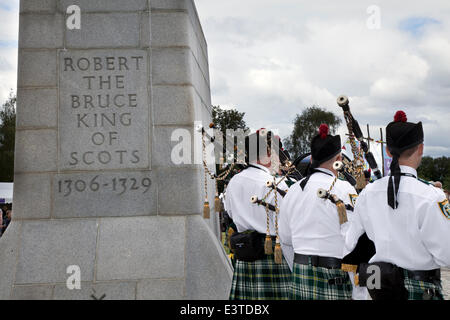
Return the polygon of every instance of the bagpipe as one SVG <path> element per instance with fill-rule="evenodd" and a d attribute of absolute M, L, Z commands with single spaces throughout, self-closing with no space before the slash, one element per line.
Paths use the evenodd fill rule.
<path fill-rule="evenodd" d="M 277 210 L 277 208 L 273 205 L 263 200 L 257 198 L 257 196 L 252 196 L 250 200 L 251 203 L 260 205 L 266 207 L 270 210 L 276 212 Z"/>
<path fill-rule="evenodd" d="M 353 207 L 350 205 L 346 205 L 343 200 L 342 200 L 336 195 L 331 192 L 338 178 L 338 175 L 336 175 L 329 189 L 327 190 L 320 188 L 317 191 L 317 196 L 322 199 L 331 201 L 337 208 L 339 218 L 339 222 L 341 225 L 348 221 L 347 216 L 347 210 L 353 211 Z M 344 165 L 341 161 L 337 161 L 333 164 L 333 168 L 337 171 L 341 173 L 345 171 L 344 169 Z"/>
<path fill-rule="evenodd" d="M 214 134 L 210 135 L 203 125 L 199 125 L 194 129 L 202 135 L 202 162 L 205 174 L 204 179 L 205 200 L 203 206 L 203 216 L 206 220 L 210 218 L 210 210 L 207 187 L 208 175 L 215 183 L 215 192 L 214 207 L 216 213 L 220 213 L 223 208 L 222 201 L 219 196 L 219 188 L 218 183 L 223 182 L 226 184 L 233 175 L 241 171 L 246 167 L 245 163 L 236 161 L 240 157 L 239 151 L 235 145 L 222 144 L 216 137 Z M 219 166 L 222 172 L 218 174 L 209 169 L 206 157 L 206 141 L 213 143 L 215 148 L 217 147 L 228 155 L 228 159 L 221 157 L 221 163 Z M 210 123 L 208 128 L 213 130 L 217 129 L 213 123 Z M 235 154 L 237 150 L 238 154 Z"/>
<path fill-rule="evenodd" d="M 282 147 L 280 139 L 275 136 L 272 132 L 265 129 L 261 129 L 256 132 L 256 135 L 252 134 L 245 137 L 245 150 L 239 149 L 237 142 L 222 144 L 216 136 L 208 134 L 207 130 L 203 126 L 199 126 L 195 129 L 202 134 L 202 156 L 205 175 L 204 185 L 205 189 L 205 198 L 203 212 L 203 216 L 206 220 L 210 218 L 210 209 L 208 199 L 207 181 L 208 177 L 215 180 L 216 187 L 215 206 L 215 211 L 218 212 L 224 211 L 222 215 L 226 218 L 227 214 L 222 208 L 222 204 L 218 192 L 218 182 L 221 181 L 225 184 L 224 189 L 232 177 L 236 174 L 250 167 L 252 160 L 250 156 L 251 144 L 256 141 L 249 141 L 256 136 L 257 155 L 257 159 L 259 159 L 260 142 L 263 142 L 263 150 L 266 154 L 270 154 L 271 166 L 275 165 L 276 168 L 273 174 L 273 180 L 266 183 L 268 191 L 262 199 L 252 196 L 250 200 L 252 204 L 260 205 L 264 207 L 266 212 L 267 228 L 264 250 L 265 254 L 274 254 L 274 261 L 278 264 L 282 263 L 282 257 L 281 246 L 278 234 L 278 216 L 279 212 L 278 201 L 278 195 L 285 196 L 287 191 L 279 188 L 279 184 L 283 181 L 288 181 L 292 184 L 295 183 L 296 177 L 303 177 L 290 160 L 290 156 Z M 228 154 L 227 162 L 222 156 L 220 166 L 224 163 L 223 171 L 219 174 L 212 172 L 208 167 L 206 159 L 206 142 L 208 140 L 221 150 Z M 269 211 L 275 212 L 275 223 L 276 241 L 274 251 L 272 247 L 272 239 L 269 228 Z M 237 230 L 230 227 L 232 220 L 228 219 L 229 226 L 224 226 L 227 230 L 228 243 L 233 236 L 238 236 Z M 274 193 L 274 204 L 268 203 L 266 200 L 271 193 Z M 210 129 L 216 129 L 212 122 L 209 126 Z M 264 151 L 264 145 L 268 149 Z"/>
<path fill-rule="evenodd" d="M 265 199 L 273 192 L 283 197 L 287 194 L 288 190 L 284 190 L 278 187 L 284 181 L 288 188 L 292 186 L 294 183 L 303 178 L 304 175 L 298 167 L 298 165 L 305 156 L 301 156 L 292 162 L 290 156 L 288 152 L 282 148 L 282 144 L 279 147 L 279 159 L 280 163 L 279 170 L 279 174 L 275 175 L 273 181 L 269 179 L 266 183 L 266 186 L 269 190 L 262 199 L 258 199 L 257 196 L 252 196 L 250 200 L 251 203 L 263 206 L 267 209 L 275 212 L 278 210 L 277 205 L 268 204 Z M 271 135 L 272 133 L 263 129 L 258 133 L 262 136 Z"/>
<path fill-rule="evenodd" d="M 365 232 L 358 240 L 358 242 L 354 250 L 343 258 L 341 268 L 343 271 L 355 273 L 355 285 L 358 285 L 358 278 L 356 275 L 359 270 L 359 265 L 363 263 L 368 263 L 371 258 L 375 253 L 375 247 L 373 242 L 368 238 Z M 353 212 L 354 210 L 353 206 L 349 204 L 345 204 L 337 195 L 331 193 L 332 189 L 338 178 L 337 175 L 328 191 L 321 188 L 317 190 L 317 196 L 322 199 L 331 201 L 332 203 L 336 205 L 337 211 L 339 218 L 339 223 L 342 224 L 348 221 L 347 215 L 347 211 Z M 340 173 L 345 172 L 345 166 L 343 162 L 338 161 L 333 164 L 333 168 Z"/>
<path fill-rule="evenodd" d="M 377 179 L 381 179 L 382 175 L 378 167 L 373 155 L 369 150 L 367 143 L 363 139 L 363 135 L 359 124 L 350 111 L 349 100 L 347 97 L 342 95 L 337 100 L 338 105 L 342 108 L 347 126 L 349 137 L 351 148 L 352 146 L 353 162 L 348 158 L 344 157 L 342 164 L 336 164 L 335 169 L 344 175 L 347 180 L 355 187 L 358 193 L 362 191 L 367 183 L 363 168 L 364 160 L 365 159 Z M 343 258 L 341 267 L 343 271 L 351 272 L 355 273 L 355 284 L 358 285 L 358 278 L 356 275 L 359 270 L 360 264 L 369 262 L 376 252 L 374 243 L 368 237 L 365 232 L 358 240 L 358 242 L 354 250 Z M 355 137 L 359 142 L 360 146 L 359 150 L 356 144 Z M 352 176 L 355 183 L 350 182 Z"/>
<path fill-rule="evenodd" d="M 324 189 L 320 188 L 317 192 L 318 197 L 322 199 L 327 199 L 331 201 L 332 203 L 336 205 L 338 213 L 340 226 L 341 225 L 348 221 L 347 216 L 347 212 L 345 211 L 349 210 L 353 211 L 353 208 L 350 206 L 345 204 L 337 195 L 333 194 L 328 190 L 328 191 Z"/>
<path fill-rule="evenodd" d="M 203 126 L 200 125 L 195 129 L 202 134 L 202 146 L 203 164 L 205 171 L 205 190 L 204 217 L 209 219 L 209 206 L 207 194 L 207 173 L 216 183 L 216 191 L 215 202 L 216 212 L 221 207 L 218 203 L 220 200 L 218 193 L 217 181 L 223 181 L 226 186 L 234 175 L 246 169 L 250 166 L 249 147 L 248 135 L 246 138 L 246 145 L 245 150 L 239 149 L 236 143 L 222 145 L 215 135 L 211 136 Z M 261 129 L 256 132 L 258 140 L 256 141 L 259 147 L 259 139 L 265 139 L 272 151 L 271 154 L 278 153 L 278 159 L 272 157 L 275 163 L 279 163 L 279 172 L 275 175 L 279 177 L 278 181 L 267 181 L 266 185 L 270 190 L 263 199 L 259 199 L 252 197 L 251 202 L 260 205 L 267 207 L 265 200 L 271 192 L 275 192 L 284 197 L 286 194 L 287 190 L 282 190 L 277 186 L 284 180 L 289 187 L 304 176 L 296 167 L 295 163 L 291 162 L 290 156 L 288 152 L 282 148 L 282 144 L 278 137 L 279 146 L 273 147 L 277 143 L 273 143 L 275 135 L 272 132 L 265 129 Z M 206 141 L 208 140 L 229 155 L 227 161 L 222 157 L 222 162 L 226 165 L 222 168 L 222 173 L 217 174 L 209 170 L 206 160 Z M 210 129 L 217 129 L 212 122 L 209 126 Z M 271 211 L 275 211 L 274 205 L 268 206 Z M 246 159 L 240 162 L 239 159 Z"/>
<path fill-rule="evenodd" d="M 274 184 L 274 182 L 269 180 L 269 181 L 266 182 L 266 187 L 271 188 L 275 191 L 277 192 L 284 198 L 287 193 L 288 190 L 283 190 L 277 187 L 278 186 Z"/>
<path fill-rule="evenodd" d="M 343 95 L 338 97 L 337 102 L 342 109 L 348 130 L 349 138 L 353 156 L 353 161 L 345 161 L 345 164 L 349 172 L 356 180 L 356 189 L 361 190 L 366 186 L 366 178 L 364 172 L 364 157 L 368 164 L 377 179 L 382 179 L 382 174 L 373 155 L 369 150 L 368 144 L 364 140 L 362 132 L 358 122 L 353 116 L 350 109 L 349 100 L 346 96 Z M 360 146 L 359 150 L 356 144 L 356 140 L 358 140 Z"/>

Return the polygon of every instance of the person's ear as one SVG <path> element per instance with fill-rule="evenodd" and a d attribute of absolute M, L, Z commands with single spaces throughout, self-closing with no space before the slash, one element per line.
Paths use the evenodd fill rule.
<path fill-rule="evenodd" d="M 424 148 L 424 144 L 422 144 L 424 143 L 420 144 L 418 150 L 418 154 L 419 156 L 423 156 Z"/>

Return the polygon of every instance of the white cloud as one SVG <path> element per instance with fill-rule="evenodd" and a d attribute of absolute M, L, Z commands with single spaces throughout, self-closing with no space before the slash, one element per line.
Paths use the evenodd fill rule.
<path fill-rule="evenodd" d="M 237 108 L 246 113 L 246 120 L 251 127 L 268 126 L 277 123 L 281 135 L 286 136 L 291 132 L 293 118 L 305 107 L 317 104 L 342 116 L 340 109 L 336 106 L 336 97 L 343 93 L 350 96 L 353 113 L 365 129 L 365 123 L 370 123 L 372 135 L 379 139 L 379 127 L 385 127 L 392 119 L 395 111 L 401 109 L 406 111 L 411 121 L 424 121 L 427 152 L 434 156 L 445 155 L 450 156 L 450 130 L 447 123 L 450 115 L 450 27 L 447 22 L 450 18 L 450 3 L 436 0 L 429 0 L 427 4 L 382 0 L 377 2 L 381 12 L 381 30 L 369 30 L 365 24 L 369 17 L 366 10 L 373 2 L 351 0 L 337 5 L 328 1 L 314 1 L 291 0 L 281 1 L 231 0 L 225 1 L 197 0 L 196 4 L 208 43 L 213 103 Z M 227 88 L 217 92 L 214 88 Z"/>
<path fill-rule="evenodd" d="M 333 1 L 279 0 L 195 0 L 208 44 L 213 104 L 230 108 L 235 107 L 244 112 L 249 126 L 255 128 L 261 127 L 278 128 L 282 137 L 290 134 L 294 117 L 305 107 L 315 104 L 342 115 L 336 104 L 337 95 L 344 94 L 350 96 L 353 113 L 364 128 L 366 123 L 371 123 L 371 132 L 378 139 L 379 127 L 385 127 L 397 109 L 406 110 L 410 121 L 423 121 L 427 145 L 426 152 L 434 156 L 445 155 L 450 156 L 450 127 L 447 122 L 450 117 L 450 1 L 428 0 L 425 4 L 421 2 L 378 0 L 377 4 L 381 11 L 381 30 L 369 30 L 366 25 L 369 16 L 366 11 L 373 1 L 359 0 L 348 0 L 338 5 Z M 5 101 L 11 88 L 16 88 L 18 20 L 19 0 L 0 0 L 0 101 Z M 417 21 L 424 21 L 423 25 L 417 25 Z M 345 126 L 339 131 L 345 133 Z"/>
<path fill-rule="evenodd" d="M 0 19 L 1 23 L 0 34 L 0 40 L 5 41 L 16 41 L 18 37 L 18 24 L 19 0 L 0 0 Z"/>
<path fill-rule="evenodd" d="M 17 75 L 17 50 L 18 28 L 18 12 L 19 0 L 0 0 L 0 103 L 2 104 L 9 96 L 11 89 L 16 91 Z"/>

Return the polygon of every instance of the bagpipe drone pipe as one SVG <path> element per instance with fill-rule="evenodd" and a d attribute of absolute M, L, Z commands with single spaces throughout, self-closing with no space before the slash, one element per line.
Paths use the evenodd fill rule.
<path fill-rule="evenodd" d="M 365 232 L 358 240 L 357 244 L 354 250 L 343 258 L 341 267 L 343 271 L 352 272 L 356 274 L 359 270 L 360 263 L 368 263 L 375 253 L 375 244 L 368 237 Z M 317 194 L 319 198 L 327 199 L 336 205 L 339 217 L 340 224 L 347 222 L 347 218 L 346 211 L 353 211 L 354 209 L 352 205 L 345 205 L 342 200 L 335 195 L 331 193 L 332 188 L 337 178 L 337 177 L 328 191 L 322 189 L 318 189 Z M 347 181 L 355 183 L 355 179 L 349 174 L 344 175 L 343 173 L 346 172 L 346 167 L 345 162 L 338 161 L 333 164 L 333 167 L 338 173 L 343 175 Z"/>
<path fill-rule="evenodd" d="M 381 171 L 380 171 L 373 155 L 369 150 L 368 144 L 364 140 L 362 132 L 358 122 L 353 116 L 350 109 L 349 101 L 348 97 L 343 95 L 337 98 L 338 105 L 342 108 L 349 133 L 350 139 L 353 143 L 355 138 L 359 141 L 360 147 L 364 153 L 364 157 L 369 165 L 374 174 L 377 179 L 381 179 L 382 175 Z M 359 159 L 359 155 L 356 151 L 352 143 L 352 151 L 354 155 L 354 162 L 356 163 Z"/>
<path fill-rule="evenodd" d="M 351 184 L 356 188 L 358 193 L 362 191 L 366 184 L 364 180 L 366 179 L 363 168 L 363 164 L 364 160 L 360 151 L 358 152 L 355 142 L 355 138 L 357 139 L 364 154 L 363 156 L 377 179 L 382 179 L 382 174 L 380 171 L 373 155 L 369 150 L 368 146 L 364 139 L 361 129 L 358 122 L 352 115 L 348 97 L 343 95 L 337 98 L 337 104 L 342 108 L 347 127 L 354 160 L 350 161 L 348 158 L 343 161 L 345 167 L 344 172 L 352 173 L 356 182 Z M 342 269 L 345 271 L 358 273 L 360 264 L 364 263 L 368 263 L 370 259 L 374 256 L 376 251 L 374 243 L 368 237 L 365 232 L 358 240 L 358 242 L 354 250 L 343 258 L 342 263 Z"/>
<path fill-rule="evenodd" d="M 281 139 L 271 131 L 263 128 L 258 130 L 254 133 L 245 136 L 245 148 L 239 148 L 240 145 L 236 138 L 229 139 L 224 143 L 217 138 L 215 134 L 210 135 L 204 127 L 200 125 L 195 129 L 202 134 L 203 165 L 205 169 L 205 175 L 209 174 L 210 178 L 216 180 L 216 188 L 215 207 L 217 212 L 222 211 L 217 209 L 223 207 L 219 205 L 219 183 L 223 183 L 223 191 L 225 191 L 226 187 L 233 176 L 252 166 L 251 162 L 259 158 L 260 152 L 266 152 L 271 155 L 275 154 L 278 156 L 273 158 L 279 165 L 277 169 L 277 178 L 273 181 L 268 181 L 265 185 L 269 188 L 269 192 L 275 192 L 284 197 L 287 191 L 277 187 L 281 181 L 285 181 L 286 185 L 289 187 L 303 177 L 299 170 L 291 162 L 289 153 L 283 149 Z M 216 166 L 216 173 L 211 172 L 208 168 L 206 161 L 206 140 L 214 144 L 214 149 L 222 151 L 228 157 L 222 157 L 222 161 L 223 165 Z M 252 204 L 262 205 L 271 211 L 277 211 L 276 205 L 269 204 L 265 202 L 265 197 L 258 200 L 256 196 L 251 199 Z M 205 193 L 204 216 L 208 217 L 209 204 L 207 201 L 207 191 L 205 182 Z M 217 129 L 212 122 L 208 129 Z M 254 150 L 257 154 L 253 154 Z"/>

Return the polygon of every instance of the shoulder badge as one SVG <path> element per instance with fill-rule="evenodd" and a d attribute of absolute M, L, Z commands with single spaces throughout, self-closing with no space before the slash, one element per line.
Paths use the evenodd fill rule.
<path fill-rule="evenodd" d="M 448 200 L 447 199 L 441 202 L 438 202 L 440 209 L 444 216 L 448 219 L 450 219 L 450 204 Z"/>
<path fill-rule="evenodd" d="M 356 201 L 358 197 L 358 195 L 356 194 L 349 194 L 350 200 L 352 204 L 353 207 L 355 207 Z"/>

